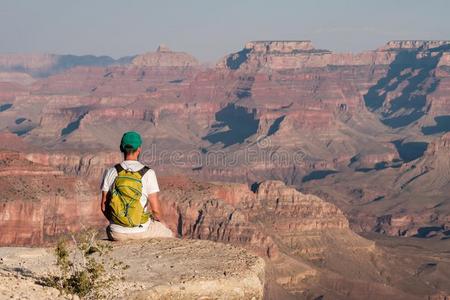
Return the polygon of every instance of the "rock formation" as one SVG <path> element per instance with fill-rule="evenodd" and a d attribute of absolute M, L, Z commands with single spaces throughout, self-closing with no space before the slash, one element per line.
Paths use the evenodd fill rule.
<path fill-rule="evenodd" d="M 48 69 L 52 67 L 56 63 L 57 59 L 57 55 L 47 54 L 2 54 L 0 57 L 0 65 L 3 70 L 33 70 L 31 71 L 39 70 Z"/>
<path fill-rule="evenodd" d="M 369 51 L 357 54 L 343 53 L 333 53 L 329 50 L 315 49 L 310 41 L 254 41 L 246 44 L 243 50 L 225 57 L 217 66 L 230 69 L 247 68 L 266 68 L 269 70 L 294 69 L 313 68 L 321 68 L 329 66 L 356 66 L 371 65 L 375 64 L 380 65 L 386 65 L 391 63 L 395 58 L 396 54 L 386 50 L 391 50 L 392 42 L 388 43 L 387 48 L 382 48 L 376 51 Z"/>
<path fill-rule="evenodd" d="M 267 292 L 275 298 L 288 297 L 289 294 L 282 294 L 279 289 L 301 298 L 311 298 L 324 295 L 339 299 L 342 291 L 348 299 L 386 296 L 401 299 L 412 299 L 417 296 L 409 294 L 407 287 L 401 284 L 392 286 L 386 281 L 386 277 L 399 278 L 409 277 L 410 267 L 414 268 L 403 251 L 385 250 L 353 233 L 349 228 L 347 220 L 339 209 L 315 196 L 302 194 L 278 181 L 267 181 L 255 186 L 253 193 L 247 186 L 240 184 L 211 184 L 191 182 L 182 177 L 164 179 L 161 183 L 163 188 L 161 199 L 169 226 L 181 236 L 192 238 L 207 239 L 240 245 L 268 259 L 270 285 Z M 440 290 L 426 290 L 428 294 L 438 293 Z M 337 289 L 341 291 L 336 293 L 329 291 Z M 410 265 L 405 269 L 399 266 Z"/>
<path fill-rule="evenodd" d="M 389 41 L 385 46 L 380 48 L 380 49 L 385 50 L 394 50 L 415 49 L 419 49 L 428 50 L 434 48 L 438 48 L 438 47 L 450 45 L 450 40 L 429 40 L 431 41 L 425 40 L 392 40 L 394 41 Z"/>
<path fill-rule="evenodd" d="M 2 194 L 0 200 L 0 220 L 1 228 L 0 245 L 38 245 L 53 241 L 63 234 L 80 230 L 84 227 L 100 227 L 105 226 L 107 222 L 103 219 L 99 210 L 98 194 L 94 191 L 97 186 L 87 180 L 66 175 L 61 171 L 51 167 L 34 163 L 26 159 L 21 153 L 2 151 L 0 155 L 0 173 Z"/>
<path fill-rule="evenodd" d="M 143 67 L 191 67 L 196 66 L 200 63 L 192 56 L 184 52 L 175 52 L 171 51 L 168 47 L 164 45 L 160 45 L 156 52 L 149 52 L 142 55 L 137 56 L 132 60 L 132 64 L 136 66 Z"/>

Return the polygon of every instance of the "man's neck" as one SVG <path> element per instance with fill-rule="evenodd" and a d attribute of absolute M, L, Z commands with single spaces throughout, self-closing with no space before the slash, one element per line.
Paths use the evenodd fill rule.
<path fill-rule="evenodd" d="M 124 160 L 132 160 L 137 161 L 138 159 L 138 157 L 136 156 L 124 156 Z"/>

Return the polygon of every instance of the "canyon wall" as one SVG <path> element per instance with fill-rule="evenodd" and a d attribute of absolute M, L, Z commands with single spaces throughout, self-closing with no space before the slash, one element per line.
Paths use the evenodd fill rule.
<path fill-rule="evenodd" d="M 213 180 L 230 181 L 250 184 L 269 179 L 280 180 L 301 189 L 309 188 L 308 183 L 318 187 L 333 186 L 338 179 L 339 186 L 325 190 L 312 189 L 319 195 L 328 194 L 327 201 L 332 201 L 345 211 L 351 222 L 363 231 L 375 229 L 376 220 L 394 212 L 389 203 L 399 197 L 394 194 L 404 192 L 396 177 L 418 182 L 419 177 L 406 179 L 402 172 L 412 166 L 409 156 L 416 159 L 424 155 L 423 150 L 416 153 L 413 147 L 430 144 L 450 130 L 448 98 L 449 80 L 448 41 L 392 41 L 377 49 L 355 54 L 337 53 L 315 48 L 310 41 L 254 41 L 246 44 L 242 50 L 226 56 L 213 67 L 200 66 L 191 55 L 181 52 L 174 52 L 163 46 L 156 51 L 106 65 L 98 63 L 73 64 L 67 69 L 31 79 L 17 71 L 0 76 L 0 130 L 13 133 L 35 148 L 25 151 L 28 160 L 53 167 L 70 175 L 87 176 L 97 183 L 104 169 L 119 160 L 118 143 L 123 132 L 133 129 L 142 132 L 144 152 L 141 159 L 162 175 L 183 174 L 207 181 Z M 374 200 L 383 208 L 353 214 L 353 204 Z M 418 209 L 413 200 L 406 200 L 405 209 L 397 217 L 409 219 Z M 442 216 L 426 223 L 422 218 L 415 226 L 445 226 L 446 213 Z M 43 68 L 50 63 L 47 55 L 39 61 L 42 66 L 19 56 L 14 61 L 30 62 L 30 68 Z M 354 176 L 359 187 L 345 180 L 349 175 Z M 421 190 L 423 201 L 435 197 Z M 392 186 L 392 194 L 383 193 L 384 186 Z M 341 188 L 355 192 L 334 193 Z M 447 178 L 446 172 L 440 167 L 441 178 Z M 388 233 L 398 231 L 382 229 Z"/>
<path fill-rule="evenodd" d="M 0 244 L 4 246 L 21 245 L 39 245 L 54 241 L 64 234 L 79 231 L 86 227 L 102 227 L 107 224 L 100 212 L 99 194 L 90 181 L 66 175 L 61 171 L 51 167 L 34 163 L 28 160 L 20 153 L 2 151 L 0 155 L 0 172 L 1 184 L 0 213 L 1 233 Z"/>
<path fill-rule="evenodd" d="M 365 297 L 394 296 L 399 299 L 416 299 L 408 291 L 408 285 L 391 283 L 387 278 L 393 278 L 394 282 L 401 282 L 402 278 L 408 278 L 417 265 L 415 256 L 413 263 L 402 251 L 399 256 L 376 246 L 374 242 L 362 238 L 350 230 L 348 221 L 340 209 L 316 196 L 301 193 L 279 181 L 264 181 L 249 187 L 245 184 L 233 183 L 211 183 L 194 181 L 183 175 L 172 177 L 159 176 L 161 202 L 164 222 L 181 238 L 209 240 L 241 246 L 266 259 L 268 267 L 266 292 L 274 297 L 296 297 L 309 298 L 324 295 L 335 298 L 344 293 L 347 299 L 358 299 Z M 62 235 L 91 227 L 102 229 L 107 223 L 99 211 L 98 185 L 92 184 L 84 178 L 65 175 L 60 170 L 28 160 L 28 156 L 17 152 L 3 151 L 1 156 L 2 188 L 8 193 L 2 194 L 0 217 L 2 232 L 0 242 L 4 245 L 39 245 L 54 241 Z M 437 293 L 441 289 L 426 287 L 419 292 L 421 296 Z M 339 293 L 333 290 L 337 284 Z M 35 161 L 39 157 L 31 155 Z M 171 248 L 165 251 L 176 251 Z"/>

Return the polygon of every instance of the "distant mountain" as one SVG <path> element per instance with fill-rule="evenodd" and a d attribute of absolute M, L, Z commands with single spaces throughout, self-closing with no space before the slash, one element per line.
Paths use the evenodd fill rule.
<path fill-rule="evenodd" d="M 45 77 L 78 66 L 94 66 L 105 67 L 113 65 L 121 65 L 128 64 L 133 60 L 134 56 L 122 57 L 118 59 L 114 59 L 108 56 L 80 55 L 82 56 L 74 55 L 42 54 L 0 54 L 0 72 L 5 71 L 25 72 L 37 77 Z"/>

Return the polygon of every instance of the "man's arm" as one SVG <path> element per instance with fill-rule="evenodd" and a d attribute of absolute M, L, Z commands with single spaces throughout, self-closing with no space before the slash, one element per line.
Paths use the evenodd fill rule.
<path fill-rule="evenodd" d="M 158 197 L 158 193 L 153 193 L 148 196 L 148 200 L 153 217 L 154 220 L 157 221 L 161 222 L 161 215 L 162 215 L 160 203 Z"/>
<path fill-rule="evenodd" d="M 107 218 L 106 211 L 106 203 L 108 198 L 108 194 L 109 192 L 102 191 L 101 206 L 101 210 L 105 217 Z"/>
<path fill-rule="evenodd" d="M 115 168 L 112 168 L 105 170 L 101 186 L 102 193 L 101 202 L 101 211 L 108 220 L 108 216 L 106 212 L 106 209 L 108 205 L 108 201 L 110 201 L 110 190 L 112 183 L 113 185 L 114 180 L 117 175 Z"/>

